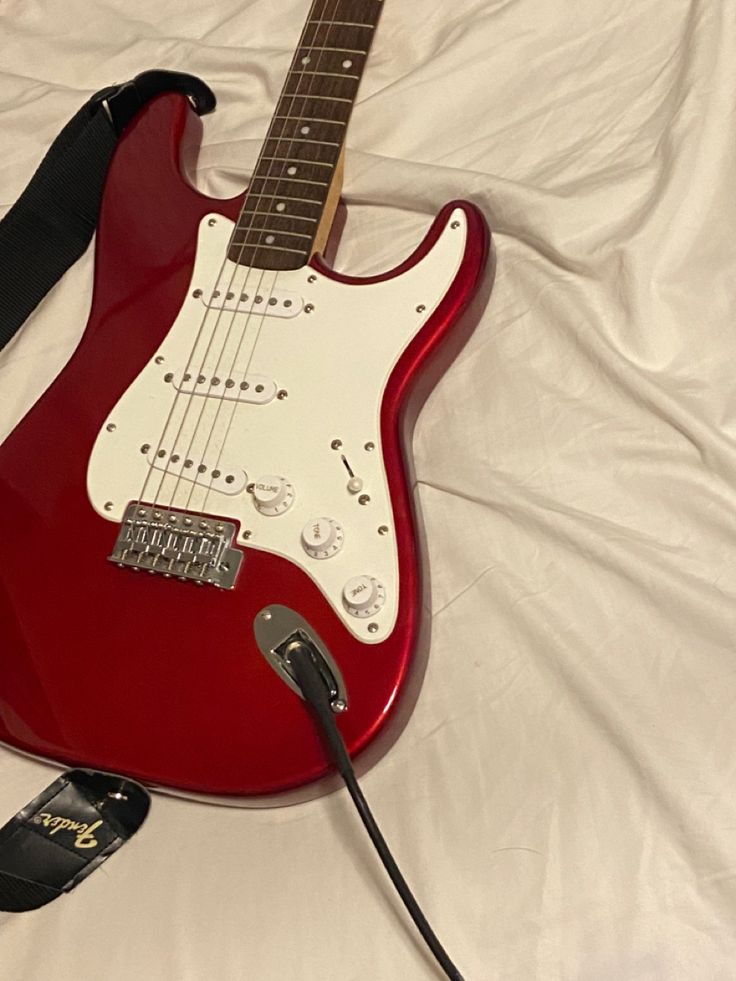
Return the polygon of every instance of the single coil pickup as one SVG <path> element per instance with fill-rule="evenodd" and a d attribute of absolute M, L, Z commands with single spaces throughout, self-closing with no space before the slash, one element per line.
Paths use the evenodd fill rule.
<path fill-rule="evenodd" d="M 277 386 L 271 379 L 261 375 L 249 375 L 244 379 L 237 377 L 229 377 L 191 372 L 167 372 L 164 376 L 164 381 L 173 385 L 176 390 L 182 393 L 230 401 L 257 404 L 267 404 L 275 398 L 277 393 Z"/>
<path fill-rule="evenodd" d="M 158 509 L 133 502 L 127 507 L 113 551 L 108 560 L 120 566 L 162 575 L 167 578 L 195 581 L 199 584 L 210 584 L 222 588 L 233 588 L 243 556 L 242 551 L 231 547 L 237 530 L 234 523 L 171 509 Z"/>
<path fill-rule="evenodd" d="M 210 464 L 164 448 L 156 448 L 150 444 L 143 444 L 140 451 L 145 453 L 149 463 L 152 467 L 183 480 L 203 486 L 229 496 L 237 495 L 244 491 L 248 480 L 247 473 L 241 468 L 233 467 L 224 463 Z"/>
<path fill-rule="evenodd" d="M 302 312 L 304 305 L 302 298 L 298 294 L 281 290 L 236 290 L 229 276 L 212 290 L 194 289 L 193 296 L 209 309 L 279 318 L 283 319 L 292 318 Z"/>

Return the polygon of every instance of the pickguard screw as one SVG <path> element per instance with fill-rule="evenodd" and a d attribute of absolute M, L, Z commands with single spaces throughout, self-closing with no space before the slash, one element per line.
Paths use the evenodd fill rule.
<path fill-rule="evenodd" d="M 331 443 L 331 447 L 333 450 L 337 450 L 341 448 L 343 444 L 341 440 L 339 439 L 333 439 Z"/>
<path fill-rule="evenodd" d="M 112 510 L 114 506 L 113 502 L 109 501 L 105 503 L 104 508 L 108 512 Z"/>
<path fill-rule="evenodd" d="M 155 359 L 155 363 L 159 365 L 165 362 L 163 361 L 165 360 L 163 356 L 157 356 Z"/>
<path fill-rule="evenodd" d="M 450 227 L 453 229 L 456 229 L 460 227 L 460 222 L 456 220 L 452 222 Z"/>
<path fill-rule="evenodd" d="M 216 219 L 214 218 L 210 218 L 208 221 L 208 226 L 212 227 L 213 226 L 216 224 Z"/>
<path fill-rule="evenodd" d="M 277 397 L 279 400 L 283 400 L 287 398 L 288 394 L 287 390 L 282 389 L 277 392 Z"/>
<path fill-rule="evenodd" d="M 110 423 L 106 426 L 106 430 L 109 432 L 113 432 L 116 430 L 116 426 L 114 423 Z"/>
<path fill-rule="evenodd" d="M 314 309 L 314 305 L 310 303 L 306 304 L 304 309 L 307 314 L 311 313 Z"/>
<path fill-rule="evenodd" d="M 246 529 L 242 533 L 241 538 L 244 540 L 249 540 L 252 534 L 251 530 Z"/>
<path fill-rule="evenodd" d="M 370 633 L 375 633 L 377 632 L 379 628 L 377 623 L 373 622 L 369 624 L 368 623 L 368 628 L 367 628 Z"/>
<path fill-rule="evenodd" d="M 366 494 L 362 494 L 358 499 L 359 504 L 363 505 L 367 505 L 370 501 L 370 496 Z"/>
<path fill-rule="evenodd" d="M 416 312 L 418 313 L 422 313 L 426 310 L 426 306 L 423 304 L 419 304 L 416 308 Z"/>
<path fill-rule="evenodd" d="M 315 283 L 317 280 L 317 276 L 313 274 L 309 276 L 308 277 L 307 282 L 311 284 Z"/>
<path fill-rule="evenodd" d="M 374 450 L 376 445 L 372 442 L 370 441 L 365 443 L 364 448 L 366 451 L 370 452 Z"/>
<path fill-rule="evenodd" d="M 203 293 L 202 289 L 196 288 L 193 292 L 193 294 L 192 294 L 194 298 L 199 298 L 201 297 Z"/>
<path fill-rule="evenodd" d="M 272 613 L 268 610 L 266 610 L 262 612 L 261 616 L 264 621 L 269 621 L 272 617 Z"/>
<path fill-rule="evenodd" d="M 336 699 L 331 705 L 333 712 L 338 713 L 342 713 L 346 710 L 347 706 L 343 699 Z"/>
<path fill-rule="evenodd" d="M 384 525 L 381 525 L 378 529 L 378 534 L 382 536 L 384 536 L 388 534 L 389 530 L 388 526 Z"/>

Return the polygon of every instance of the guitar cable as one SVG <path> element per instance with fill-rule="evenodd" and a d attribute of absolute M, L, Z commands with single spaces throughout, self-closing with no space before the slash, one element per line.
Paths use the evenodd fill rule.
<path fill-rule="evenodd" d="M 448 955 L 428 922 L 397 865 L 377 824 L 359 785 L 343 739 L 336 722 L 330 701 L 330 694 L 310 648 L 299 640 L 292 640 L 285 652 L 285 658 L 325 741 L 332 761 L 343 780 L 372 842 L 392 882 L 419 932 L 447 977 L 451 981 L 463 981 L 463 977 Z"/>

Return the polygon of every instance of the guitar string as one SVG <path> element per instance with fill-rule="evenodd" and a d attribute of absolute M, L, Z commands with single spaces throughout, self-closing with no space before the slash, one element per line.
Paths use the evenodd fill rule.
<path fill-rule="evenodd" d="M 225 403 L 231 402 L 230 419 L 224 436 L 221 442 L 216 462 L 210 470 L 210 474 L 219 469 L 223 450 L 227 440 L 235 413 L 240 404 L 239 400 L 232 400 L 225 397 L 216 395 L 214 400 L 216 405 L 215 417 L 210 427 L 206 443 L 201 455 L 204 460 L 217 427 L 222 409 Z M 263 326 L 267 319 L 268 302 L 271 298 L 279 276 L 279 270 L 275 271 L 273 281 L 268 290 L 262 290 L 262 284 L 269 270 L 264 270 L 259 283 L 258 292 L 263 293 L 269 292 L 269 297 L 264 296 L 264 312 L 259 321 L 255 326 L 255 333 L 249 355 L 242 373 L 242 380 L 247 379 L 249 371 Z M 307 65 L 311 63 L 311 56 L 313 44 L 307 45 L 303 43 L 304 31 L 295 55 L 294 62 L 305 51 L 309 52 L 306 63 L 303 56 L 301 60 L 302 68 L 294 71 L 290 70 L 283 89 L 287 86 L 292 74 L 297 76 L 297 89 L 303 79 Z M 240 356 L 241 349 L 247 333 L 247 324 L 241 333 L 240 339 L 227 374 L 228 378 L 233 378 L 236 374 L 234 370 Z M 283 178 L 289 158 L 294 142 L 294 135 L 289 139 L 284 137 L 271 137 L 275 141 L 286 143 L 288 139 L 288 146 L 286 158 L 282 162 L 281 171 L 277 179 Z M 220 374 L 220 364 L 226 350 L 231 330 L 238 313 L 234 309 L 225 342 L 221 350 L 215 370 L 214 378 Z M 199 426 L 207 408 L 203 403 L 198 417 L 195 430 L 190 441 L 190 447 L 187 452 L 187 457 L 192 455 L 191 449 L 198 434 Z M 203 489 L 203 482 L 193 481 L 190 486 L 187 502 L 184 506 L 186 510 L 190 508 L 192 498 L 197 491 Z M 291 99 L 289 110 L 290 115 L 297 98 L 308 96 L 314 83 L 311 78 L 308 92 L 283 97 Z M 205 487 L 205 494 L 203 504 L 198 510 L 205 511 L 214 478 L 210 475 L 209 482 Z M 304 120 L 303 110 L 294 121 L 297 129 Z M 312 14 L 316 15 L 316 3 L 305 25 L 305 32 L 313 18 Z M 245 239 L 241 244 L 239 255 L 240 260 L 247 246 Z M 257 248 L 261 243 L 264 233 L 263 229 L 256 229 L 260 234 Z M 245 234 L 246 238 L 253 229 L 254 221 Z M 269 168 L 270 173 L 276 161 L 271 160 Z M 265 195 L 256 195 L 257 202 Z M 264 153 L 269 139 L 264 142 Z M 213 400 L 209 399 L 209 405 L 213 405 Z M 330 1 L 325 0 L 325 7 Z"/>
<path fill-rule="evenodd" d="M 322 62 L 324 55 L 321 48 L 316 60 L 313 59 L 315 43 L 318 39 L 320 25 L 315 25 L 314 37 L 311 45 L 303 47 L 307 52 L 307 62 L 302 57 L 302 64 L 314 73 L 310 81 L 307 92 L 294 97 L 291 104 L 292 108 L 297 97 L 303 99 L 303 108 L 312 91 L 316 74 Z M 239 402 L 232 403 L 224 434 L 220 443 L 215 469 L 219 469 L 222 456 L 236 416 Z M 288 143 L 286 154 L 287 160 L 290 156 L 294 145 L 295 134 L 300 131 L 301 125 L 309 114 L 302 108 L 300 115 L 293 129 L 291 138 L 279 137 L 278 143 Z M 334 27 L 339 11 L 340 0 L 336 0 L 334 9 L 327 23 L 323 39 L 326 45 L 329 39 L 330 30 Z M 254 358 L 257 345 L 260 339 L 260 332 L 261 324 L 253 345 L 243 378 L 247 377 L 247 372 Z M 206 510 L 212 488 L 211 479 L 204 498 L 203 510 Z M 222 402 L 218 407 L 215 422 L 217 424 L 222 406 Z M 321 14 L 322 18 L 327 14 L 328 0 Z M 208 440 L 208 445 L 214 431 L 214 424 Z"/>
<path fill-rule="evenodd" d="M 156 471 L 155 462 L 159 458 L 168 429 L 176 409 L 185 393 L 178 389 L 173 400 L 162 431 L 153 455 L 153 461 L 147 469 L 141 490 L 135 503 L 142 504 L 149 482 Z M 191 405 L 195 397 L 194 385 L 189 393 L 180 425 L 173 442 L 171 452 L 168 456 L 166 465 L 162 470 L 157 490 L 151 499 L 153 508 L 161 505 L 158 499 L 166 477 L 173 473 L 169 467 L 171 456 L 176 454 L 176 448 Z M 193 374 L 192 367 L 193 361 L 205 327 L 213 312 L 210 306 L 206 306 L 204 314 L 198 330 L 188 359 L 182 373 L 182 381 L 185 374 Z M 219 270 L 216 282 L 219 282 L 223 272 L 226 268 L 228 253 L 238 227 L 236 223 Z M 215 336 L 224 307 L 224 303 L 218 313 L 204 357 L 206 359 Z M 300 36 L 299 47 L 301 47 L 311 19 L 311 11 Z M 240 213 L 240 218 L 245 209 L 249 195 L 246 189 L 244 205 Z M 246 267 L 247 271 L 244 284 L 247 284 L 252 267 Z M 235 265 L 231 279 L 231 283 L 239 269 L 239 265 Z M 268 140 L 275 121 L 273 120 L 266 139 Z M 270 177 L 273 166 L 272 161 L 266 177 Z M 257 200 L 266 195 L 262 193 L 256 196 Z M 257 162 L 257 167 L 263 154 L 262 150 Z M 248 324 L 247 320 L 244 330 L 247 330 Z M 178 480 L 174 492 L 178 489 Z M 257 288 L 254 296 L 259 294 Z M 252 306 L 249 318 L 252 313 Z M 197 375 L 202 373 L 197 371 Z"/>

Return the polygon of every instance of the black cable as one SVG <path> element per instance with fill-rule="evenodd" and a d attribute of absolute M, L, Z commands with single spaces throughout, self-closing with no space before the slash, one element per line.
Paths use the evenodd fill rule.
<path fill-rule="evenodd" d="M 395 861 L 366 801 L 356 777 L 330 703 L 330 695 L 310 648 L 303 642 L 296 640 L 287 647 L 286 660 L 307 702 L 320 726 L 320 730 L 329 748 L 332 759 L 343 779 L 369 835 L 390 878 L 421 935 L 450 981 L 463 981 L 462 975 L 453 963 L 426 919 Z"/>

